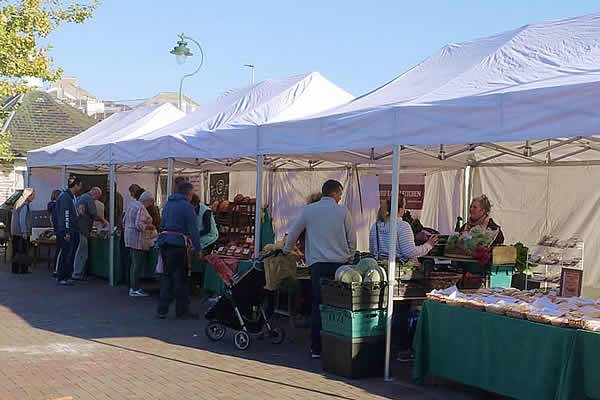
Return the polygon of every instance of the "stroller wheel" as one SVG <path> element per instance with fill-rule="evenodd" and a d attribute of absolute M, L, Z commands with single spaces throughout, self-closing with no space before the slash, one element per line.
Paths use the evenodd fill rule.
<path fill-rule="evenodd" d="M 270 331 L 270 335 L 271 343 L 276 344 L 281 344 L 285 339 L 285 331 L 284 329 L 279 327 L 275 327 Z"/>
<path fill-rule="evenodd" d="M 226 328 L 222 325 L 219 323 L 215 322 L 211 322 L 205 327 L 205 332 L 208 338 L 213 341 L 220 341 L 224 337 L 226 332 Z"/>
<path fill-rule="evenodd" d="M 244 331 L 240 331 L 235 334 L 234 339 L 234 343 L 237 349 L 242 350 L 247 350 L 250 344 L 250 339 L 249 335 L 245 332 Z"/>

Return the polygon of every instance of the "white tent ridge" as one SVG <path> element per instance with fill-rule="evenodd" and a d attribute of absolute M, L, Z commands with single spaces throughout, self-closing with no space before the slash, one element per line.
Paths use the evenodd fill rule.
<path fill-rule="evenodd" d="M 182 118 L 185 114 L 169 103 L 160 105 L 152 105 L 114 114 L 103 121 L 91 127 L 78 135 L 53 145 L 36 150 L 27 153 L 27 163 L 29 167 L 44 167 L 70 165 L 82 165 L 105 164 L 111 163 L 111 145 L 121 140 L 128 140 L 145 134 Z"/>

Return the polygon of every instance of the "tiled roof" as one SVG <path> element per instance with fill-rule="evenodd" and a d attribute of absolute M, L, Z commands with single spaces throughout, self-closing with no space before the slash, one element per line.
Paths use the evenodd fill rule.
<path fill-rule="evenodd" d="M 22 96 L 20 105 L 16 109 L 14 115 L 9 119 L 7 129 L 10 135 L 10 143 L 12 151 L 18 156 L 25 156 L 27 151 L 33 150 L 56 143 L 81 133 L 96 123 L 95 119 L 69 105 L 64 103 L 45 92 L 39 91 L 31 91 Z M 5 99 L 2 103 L 7 105 L 5 111 L 13 111 L 13 103 Z"/>
<path fill-rule="evenodd" d="M 156 95 L 140 104 L 140 106 L 144 106 L 154 104 L 170 103 L 176 105 L 177 105 L 179 98 L 179 94 L 175 92 L 161 92 Z M 194 106 L 198 106 L 198 104 L 185 95 L 183 101 Z"/>

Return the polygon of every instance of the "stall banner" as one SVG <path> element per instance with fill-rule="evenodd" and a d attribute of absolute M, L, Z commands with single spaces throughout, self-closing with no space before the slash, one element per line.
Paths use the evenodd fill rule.
<path fill-rule="evenodd" d="M 406 201 L 406 209 L 411 210 L 422 210 L 424 198 L 425 188 L 425 184 L 400 184 L 399 187 L 400 193 L 404 194 Z M 382 202 L 386 200 L 391 199 L 392 189 L 392 184 L 380 184 L 379 189 L 380 199 Z"/>
<path fill-rule="evenodd" d="M 210 191 L 210 203 L 217 201 L 229 200 L 229 173 L 219 173 L 217 174 L 211 174 L 209 179 Z"/>

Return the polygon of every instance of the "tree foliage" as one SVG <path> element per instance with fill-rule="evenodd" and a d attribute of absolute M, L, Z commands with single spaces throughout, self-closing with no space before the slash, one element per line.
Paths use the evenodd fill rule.
<path fill-rule="evenodd" d="M 41 45 L 40 41 L 46 42 L 49 35 L 63 23 L 82 23 L 91 17 L 98 4 L 98 0 L 91 0 L 86 3 L 72 3 L 68 4 L 60 0 L 0 0 L 0 99 L 28 91 L 25 79 L 29 77 L 40 78 L 44 81 L 54 81 L 60 79 L 62 75 L 62 69 L 53 66 L 53 59 L 48 55 L 52 45 L 47 44 Z M 0 145 L 0 157 L 7 157 L 6 150 L 8 146 L 6 137 L 2 137 Z M 0 127 L 7 114 L 0 112 Z"/>

